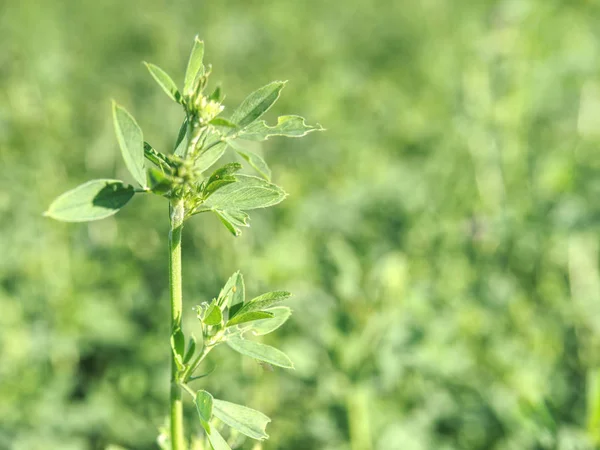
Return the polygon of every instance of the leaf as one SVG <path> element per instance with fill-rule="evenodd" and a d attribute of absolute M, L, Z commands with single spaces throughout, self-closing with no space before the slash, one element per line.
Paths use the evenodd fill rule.
<path fill-rule="evenodd" d="M 195 36 L 194 45 L 189 58 L 184 80 L 184 94 L 189 96 L 194 94 L 195 82 L 198 77 L 203 74 L 204 68 L 202 63 L 204 54 L 204 42 L 200 40 Z"/>
<path fill-rule="evenodd" d="M 222 400 L 214 399 L 213 408 L 213 415 L 226 424 L 243 434 L 251 438 L 259 440 L 263 440 L 269 437 L 266 433 L 266 426 L 271 420 L 268 416 L 258 411 L 251 408 Z"/>
<path fill-rule="evenodd" d="M 222 100 L 222 96 L 221 87 L 219 86 L 218 85 L 210 95 L 209 94 L 208 100 L 210 101 L 221 102 Z"/>
<path fill-rule="evenodd" d="M 174 183 L 173 179 L 158 169 L 154 167 L 150 167 L 148 170 L 149 187 L 152 192 L 160 195 L 168 193 L 172 188 Z"/>
<path fill-rule="evenodd" d="M 184 364 L 188 363 L 190 361 L 194 354 L 196 349 L 196 339 L 194 335 L 192 335 L 189 340 L 188 343 L 188 348 L 183 359 Z"/>
<path fill-rule="evenodd" d="M 213 450 L 232 450 L 225 440 L 217 430 L 216 427 L 211 427 L 210 432 L 207 432 L 207 436 L 211 445 Z"/>
<path fill-rule="evenodd" d="M 176 141 L 174 150 L 174 154 L 181 157 L 184 156 L 187 146 L 187 118 L 185 118 L 180 128 Z"/>
<path fill-rule="evenodd" d="M 236 237 L 240 236 L 241 235 L 241 231 L 230 219 L 224 212 L 216 210 L 215 213 L 226 228 Z"/>
<path fill-rule="evenodd" d="M 202 153 L 196 162 L 195 167 L 199 172 L 204 172 L 220 159 L 226 150 L 227 144 L 226 142 L 218 142 L 211 146 L 209 149 Z"/>
<path fill-rule="evenodd" d="M 159 67 L 153 64 L 144 62 L 153 78 L 170 98 L 177 103 L 181 103 L 182 97 L 175 83 L 169 75 Z"/>
<path fill-rule="evenodd" d="M 243 276 L 239 271 L 236 271 L 228 280 L 220 292 L 218 298 L 217 303 L 222 307 L 244 302 L 245 296 L 245 286 Z"/>
<path fill-rule="evenodd" d="M 113 101 L 113 120 L 117 138 L 126 166 L 134 178 L 142 187 L 146 188 L 146 178 L 144 152 L 144 143 L 142 131 L 132 116 L 122 107 Z"/>
<path fill-rule="evenodd" d="M 249 301 L 241 308 L 237 314 L 243 314 L 254 311 L 261 311 L 273 306 L 285 300 L 291 296 L 291 293 L 286 291 L 273 291 L 261 295 Z"/>
<path fill-rule="evenodd" d="M 242 211 L 236 210 L 215 210 L 214 213 L 218 216 L 221 221 L 235 237 L 241 235 L 241 230 L 239 230 L 238 226 L 242 226 L 247 227 L 249 226 L 248 222 L 249 216 Z"/>
<path fill-rule="evenodd" d="M 261 319 L 266 319 L 274 317 L 272 313 L 264 311 L 255 311 L 251 312 L 242 314 L 237 314 L 231 319 L 227 322 L 226 327 L 237 325 L 244 323 Z"/>
<path fill-rule="evenodd" d="M 275 81 L 250 94 L 234 112 L 231 117 L 231 122 L 235 123 L 242 128 L 252 123 L 264 114 L 275 102 L 278 98 L 286 82 L 284 81 Z"/>
<path fill-rule="evenodd" d="M 229 145 L 255 169 L 262 177 L 268 181 L 272 180 L 271 179 L 271 171 L 267 164 L 262 157 L 257 154 L 243 148 L 236 144 L 232 142 L 228 142 Z"/>
<path fill-rule="evenodd" d="M 245 210 L 268 207 L 279 203 L 288 195 L 281 188 L 260 178 L 246 175 L 237 175 L 238 182 L 223 187 L 209 197 L 201 206 L 201 210 Z"/>
<path fill-rule="evenodd" d="M 238 304 L 242 304 L 245 300 L 245 285 L 243 276 L 238 270 L 236 279 L 235 277 L 235 282 L 232 288 L 230 297 L 229 306 L 233 306 Z"/>
<path fill-rule="evenodd" d="M 223 319 L 222 312 L 215 299 L 213 301 L 207 310 L 204 316 L 203 322 L 208 325 L 213 326 L 219 325 Z"/>
<path fill-rule="evenodd" d="M 255 336 L 260 336 L 268 334 L 274 331 L 283 325 L 288 320 L 291 315 L 292 311 L 289 307 L 283 306 L 271 308 L 266 311 L 273 314 L 273 317 L 269 319 L 259 320 L 252 323 L 250 329 Z"/>
<path fill-rule="evenodd" d="M 209 422 L 212 416 L 213 412 L 213 396 L 205 390 L 199 390 L 196 394 L 195 402 L 196 408 L 201 424 L 207 433 L 211 433 L 211 428 Z"/>
<path fill-rule="evenodd" d="M 293 369 L 293 364 L 287 355 L 279 350 L 271 346 L 243 339 L 242 337 L 232 336 L 225 340 L 229 347 L 242 354 L 267 363 L 284 368 L 289 368 Z"/>
<path fill-rule="evenodd" d="M 233 175 L 243 167 L 237 163 L 230 163 L 216 170 L 209 178 L 203 191 L 204 195 L 207 197 L 223 186 L 236 182 L 237 180 Z"/>
<path fill-rule="evenodd" d="M 260 141 L 266 140 L 272 136 L 297 137 L 302 137 L 313 131 L 323 131 L 324 129 L 321 125 L 317 124 L 316 126 L 307 125 L 304 118 L 295 115 L 279 116 L 278 121 L 276 125 L 272 127 L 268 126 L 265 121 L 261 121 L 253 123 L 244 128 L 238 135 L 239 138 L 247 140 Z"/>
<path fill-rule="evenodd" d="M 62 194 L 53 201 L 44 215 L 59 220 L 69 222 L 82 222 L 102 219 L 111 216 L 120 210 L 134 195 L 134 188 L 118 180 L 104 179 L 99 179 L 87 182 L 77 187 Z"/>
<path fill-rule="evenodd" d="M 239 127 L 234 123 L 226 119 L 219 117 L 215 117 L 217 118 L 212 119 L 209 123 L 214 126 L 217 126 L 235 129 Z"/>
<path fill-rule="evenodd" d="M 179 370 L 183 370 L 183 363 L 185 348 L 185 338 L 183 333 L 181 329 L 177 328 L 171 335 L 170 339 L 171 347 L 173 351 L 174 358 Z"/>

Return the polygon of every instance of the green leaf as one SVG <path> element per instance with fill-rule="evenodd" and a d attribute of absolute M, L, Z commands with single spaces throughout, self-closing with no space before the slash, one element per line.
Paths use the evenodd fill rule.
<path fill-rule="evenodd" d="M 272 313 L 264 311 L 255 311 L 251 312 L 242 314 L 237 314 L 231 319 L 227 322 L 226 327 L 237 325 L 244 323 L 261 319 L 266 319 L 274 317 Z"/>
<path fill-rule="evenodd" d="M 235 281 L 231 290 L 231 294 L 229 297 L 229 301 L 228 306 L 234 306 L 238 304 L 242 304 L 245 300 L 245 285 L 243 275 L 238 271 L 236 276 Z"/>
<path fill-rule="evenodd" d="M 260 178 L 246 175 L 237 175 L 238 182 L 223 187 L 209 197 L 201 206 L 201 210 L 245 210 L 268 207 L 279 203 L 288 195 L 281 188 Z"/>
<path fill-rule="evenodd" d="M 271 420 L 268 416 L 256 410 L 240 405 L 222 400 L 214 399 L 213 408 L 213 415 L 218 418 L 223 422 L 243 434 L 251 438 L 259 440 L 263 440 L 269 437 L 266 433 L 266 426 Z"/>
<path fill-rule="evenodd" d="M 209 123 L 214 126 L 217 126 L 235 129 L 239 127 L 234 123 L 226 119 L 219 117 L 215 117 L 217 118 L 212 119 Z"/>
<path fill-rule="evenodd" d="M 183 359 L 183 363 L 185 364 L 189 362 L 193 356 L 196 350 L 196 339 L 194 335 L 191 335 L 191 336 L 188 342 L 188 348 Z"/>
<path fill-rule="evenodd" d="M 323 131 L 324 129 L 321 125 L 317 124 L 316 126 L 307 125 L 303 117 L 292 115 L 280 116 L 276 125 L 272 127 L 268 126 L 265 121 L 261 121 L 253 123 L 244 128 L 238 135 L 239 138 L 247 140 L 260 141 L 266 140 L 272 136 L 297 137 L 302 137 L 313 131 Z"/>
<path fill-rule="evenodd" d="M 256 311 L 262 311 L 279 303 L 285 300 L 291 296 L 291 293 L 286 291 L 273 291 L 261 295 L 249 301 L 241 308 L 237 314 L 245 314 L 249 312 Z"/>
<path fill-rule="evenodd" d="M 174 149 L 174 154 L 177 156 L 183 157 L 185 153 L 187 146 L 187 118 L 185 118 L 180 128 L 176 141 Z"/>
<path fill-rule="evenodd" d="M 221 86 L 217 86 L 207 99 L 210 101 L 221 102 L 222 98 Z"/>
<path fill-rule="evenodd" d="M 208 325 L 213 326 L 219 325 L 223 319 L 222 312 L 216 300 L 213 300 L 206 312 L 204 316 L 203 322 Z"/>
<path fill-rule="evenodd" d="M 211 427 L 210 432 L 207 432 L 207 436 L 211 445 L 213 450 L 231 450 L 231 447 L 227 443 L 220 433 L 217 431 L 216 427 Z"/>
<path fill-rule="evenodd" d="M 142 187 L 146 188 L 146 178 L 144 152 L 144 143 L 142 131 L 132 116 L 123 108 L 113 101 L 113 120 L 117 138 L 126 166 L 134 178 Z"/>
<path fill-rule="evenodd" d="M 180 370 L 183 369 L 183 364 L 185 348 L 185 337 L 181 329 L 179 328 L 172 332 L 170 340 L 171 346 L 177 365 Z"/>
<path fill-rule="evenodd" d="M 53 201 L 44 215 L 59 220 L 69 222 L 80 222 L 91 221 L 106 218 L 118 212 L 134 195 L 134 188 L 129 185 L 124 185 L 120 180 L 102 179 L 87 182 L 75 188 L 64 193 Z"/>
<path fill-rule="evenodd" d="M 267 164 L 262 157 L 257 154 L 243 148 L 233 142 L 229 141 L 228 144 L 255 169 L 262 177 L 268 181 L 272 180 L 271 179 L 271 171 Z"/>
<path fill-rule="evenodd" d="M 236 210 L 215 210 L 214 212 L 229 231 L 235 236 L 241 235 L 241 230 L 239 230 L 238 226 L 242 226 L 247 227 L 249 226 L 248 222 L 249 216 L 242 211 Z"/>
<path fill-rule="evenodd" d="M 154 167 L 150 167 L 148 170 L 149 187 L 152 192 L 160 195 L 168 193 L 172 188 L 174 184 L 174 180 L 169 176 L 164 173 L 160 170 Z"/>
<path fill-rule="evenodd" d="M 237 237 L 241 235 L 241 231 L 229 218 L 223 211 L 220 211 L 216 210 L 215 213 L 223 224 L 230 232 L 233 236 Z"/>
<path fill-rule="evenodd" d="M 209 422 L 212 416 L 213 412 L 213 396 L 205 390 L 199 390 L 196 394 L 195 402 L 196 408 L 201 424 L 207 433 L 211 433 L 211 428 Z"/>
<path fill-rule="evenodd" d="M 217 302 L 221 307 L 233 305 L 244 302 L 245 298 L 245 286 L 243 276 L 239 271 L 236 271 L 228 280 L 220 292 L 218 298 Z"/>
<path fill-rule="evenodd" d="M 230 163 L 216 170 L 209 178 L 203 191 L 204 195 L 207 197 L 209 196 L 217 190 L 229 184 L 236 182 L 238 180 L 233 175 L 243 167 L 237 163 Z"/>
<path fill-rule="evenodd" d="M 260 336 L 268 334 L 274 331 L 280 327 L 288 320 L 291 315 L 292 311 L 289 307 L 283 306 L 279 306 L 265 310 L 273 314 L 272 318 L 256 321 L 252 323 L 250 329 L 253 334 L 257 336 Z"/>
<path fill-rule="evenodd" d="M 284 368 L 293 368 L 293 364 L 287 355 L 274 347 L 252 341 L 246 340 L 241 337 L 235 336 L 231 336 L 226 341 L 229 347 L 242 354 L 267 363 Z"/>
<path fill-rule="evenodd" d="M 231 122 L 235 123 L 242 128 L 250 124 L 262 116 L 275 102 L 278 98 L 286 82 L 284 81 L 275 81 L 251 93 L 233 113 L 231 118 Z"/>
<path fill-rule="evenodd" d="M 195 167 L 199 172 L 204 172 L 220 159 L 226 150 L 227 144 L 226 142 L 218 142 L 213 145 L 207 150 L 202 153 L 196 162 Z"/>
<path fill-rule="evenodd" d="M 184 94 L 189 96 L 194 93 L 196 79 L 203 74 L 204 70 L 203 62 L 204 50 L 204 42 L 200 40 L 195 36 L 194 44 L 188 63 L 184 80 Z"/>
<path fill-rule="evenodd" d="M 159 67 L 153 64 L 144 62 L 153 78 L 170 98 L 177 103 L 181 103 L 182 97 L 175 83 L 169 75 Z"/>

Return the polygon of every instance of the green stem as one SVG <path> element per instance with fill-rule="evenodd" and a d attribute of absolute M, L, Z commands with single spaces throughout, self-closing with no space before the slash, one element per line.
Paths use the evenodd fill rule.
<path fill-rule="evenodd" d="M 170 295 L 171 317 L 171 333 L 177 329 L 181 329 L 182 315 L 182 274 L 181 251 L 181 239 L 184 216 L 184 207 L 183 200 L 179 199 L 175 199 L 171 201 L 170 210 L 169 255 L 169 279 Z M 170 413 L 170 425 L 172 450 L 185 450 L 185 444 L 183 424 L 183 415 L 182 392 L 177 380 L 178 370 L 174 354 L 172 354 L 171 363 Z"/>

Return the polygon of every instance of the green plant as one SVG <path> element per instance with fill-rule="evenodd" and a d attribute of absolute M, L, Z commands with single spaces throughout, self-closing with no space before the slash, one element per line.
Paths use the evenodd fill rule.
<path fill-rule="evenodd" d="M 145 64 L 152 76 L 169 97 L 183 107 L 185 114 L 173 152 L 168 154 L 156 150 L 144 140 L 142 131 L 132 116 L 122 107 L 113 102 L 113 118 L 118 142 L 126 165 L 139 187 L 134 187 L 118 180 L 100 179 L 87 182 L 63 194 L 53 201 L 45 215 L 61 221 L 78 222 L 97 220 L 113 215 L 124 206 L 137 194 L 152 193 L 168 199 L 170 223 L 169 242 L 169 273 L 171 316 L 171 352 L 170 429 L 158 438 L 163 449 L 181 450 L 187 447 L 183 423 L 182 392 L 187 391 L 194 400 L 200 422 L 208 441 L 214 450 L 229 449 L 229 445 L 219 432 L 214 419 L 219 420 L 246 436 L 259 440 L 269 438 L 265 431 L 269 418 L 256 410 L 215 398 L 206 390 L 193 390 L 188 383 L 209 374 L 196 375 L 197 370 L 210 351 L 223 342 L 237 352 L 274 366 L 293 368 L 292 362 L 284 353 L 273 347 L 245 339 L 245 334 L 264 335 L 272 332 L 285 323 L 292 313 L 288 307 L 278 305 L 292 294 L 284 291 L 271 292 L 246 300 L 243 275 L 237 271 L 231 276 L 217 297 L 196 307 L 201 330 L 198 340 L 191 333 L 186 346 L 186 337 L 182 329 L 182 282 L 181 239 L 184 222 L 196 214 L 211 212 L 217 215 L 226 228 L 235 236 L 240 235 L 240 227 L 248 226 L 249 217 L 246 211 L 276 205 L 286 197 L 286 193 L 271 181 L 271 170 L 262 158 L 240 146 L 240 141 L 263 141 L 272 136 L 301 137 L 312 131 L 322 130 L 321 125 L 309 126 L 300 116 L 281 116 L 273 127 L 260 118 L 277 100 L 286 82 L 275 81 L 250 94 L 227 120 L 219 115 L 223 110 L 221 89 L 217 87 L 209 96 L 204 94 L 211 68 L 203 65 L 204 43 L 196 38 L 186 70 L 183 91 L 179 89 L 168 74 L 154 64 Z M 229 146 L 258 172 L 260 177 L 240 174 L 241 163 L 227 163 L 207 176 L 205 172 L 218 161 Z M 204 449 L 203 438 L 193 444 Z"/>

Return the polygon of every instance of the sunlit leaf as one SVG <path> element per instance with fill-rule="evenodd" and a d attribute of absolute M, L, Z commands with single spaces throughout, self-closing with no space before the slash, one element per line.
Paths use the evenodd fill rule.
<path fill-rule="evenodd" d="M 211 430 L 209 423 L 213 413 L 213 396 L 205 390 L 199 390 L 196 394 L 195 402 L 196 408 L 201 424 L 208 434 Z"/>
<path fill-rule="evenodd" d="M 243 434 L 251 438 L 259 440 L 267 439 L 269 437 L 266 433 L 266 426 L 271 420 L 268 416 L 258 411 L 251 408 L 222 400 L 214 399 L 213 408 L 213 415 L 226 424 Z"/>
<path fill-rule="evenodd" d="M 185 95 L 192 95 L 195 86 L 195 82 L 198 77 L 203 74 L 204 70 L 203 62 L 204 50 L 204 42 L 200 40 L 196 37 L 194 41 L 194 45 L 189 58 L 184 80 L 184 91 Z"/>
<path fill-rule="evenodd" d="M 237 144 L 233 141 L 234 142 L 228 142 L 230 146 L 254 168 L 260 175 L 268 181 L 270 181 L 271 177 L 271 171 L 267 164 L 262 157 L 257 154 L 245 149 Z"/>
<path fill-rule="evenodd" d="M 236 336 L 232 336 L 227 339 L 226 343 L 234 350 L 242 354 L 267 363 L 284 368 L 293 368 L 293 364 L 287 355 L 281 351 L 271 346 L 252 341 L 247 340 L 241 337 Z"/>
<path fill-rule="evenodd" d="M 243 128 L 261 117 L 277 100 L 286 82 L 284 81 L 275 81 L 251 93 L 233 113 L 230 120 L 241 128 Z"/>
<path fill-rule="evenodd" d="M 221 323 L 223 319 L 222 312 L 216 300 L 213 300 L 206 312 L 203 321 L 206 325 L 215 326 Z"/>
<path fill-rule="evenodd" d="M 280 327 L 288 320 L 292 313 L 292 311 L 289 307 L 283 306 L 279 306 L 271 308 L 265 311 L 272 313 L 273 317 L 268 319 L 258 320 L 252 323 L 250 329 L 253 334 L 257 336 L 260 336 L 268 334 L 274 331 Z"/>
<path fill-rule="evenodd" d="M 144 143 L 142 131 L 131 114 L 113 101 L 113 120 L 117 138 L 126 166 L 134 178 L 142 187 L 146 188 L 146 177 L 144 153 Z"/>
<path fill-rule="evenodd" d="M 288 195 L 281 188 L 260 178 L 246 175 L 237 175 L 238 182 L 226 186 L 218 190 L 206 200 L 202 206 L 202 210 L 227 210 L 231 209 L 240 210 L 246 210 L 271 206 L 279 203 Z"/>
<path fill-rule="evenodd" d="M 187 148 L 187 128 L 188 122 L 186 117 L 180 127 L 174 148 L 174 153 L 176 156 L 183 157 Z"/>
<path fill-rule="evenodd" d="M 280 116 L 276 125 L 272 126 L 268 126 L 265 121 L 254 122 L 243 129 L 238 135 L 240 139 L 259 141 L 267 140 L 270 136 L 298 137 L 302 137 L 313 131 L 324 131 L 323 127 L 318 124 L 315 126 L 307 125 L 303 117 L 292 115 Z"/>
<path fill-rule="evenodd" d="M 291 296 L 291 293 L 286 291 L 272 291 L 274 292 L 269 292 L 256 297 L 244 304 L 244 306 L 239 310 L 238 314 L 243 314 L 254 311 L 262 311 L 267 309 L 287 299 Z"/>
<path fill-rule="evenodd" d="M 91 221 L 106 218 L 118 212 L 134 195 L 134 189 L 132 186 L 123 184 L 120 180 L 99 179 L 87 182 L 75 188 L 64 193 L 54 200 L 44 215 L 58 220 L 70 222 L 80 222 Z"/>
<path fill-rule="evenodd" d="M 228 321 L 226 325 L 227 327 L 237 325 L 244 323 L 261 319 L 265 319 L 272 318 L 273 314 L 269 312 L 265 311 L 253 311 L 255 312 L 250 312 L 242 314 L 236 314 L 233 318 Z"/>
<path fill-rule="evenodd" d="M 150 73 L 154 79 L 169 97 L 175 102 L 180 103 L 182 99 L 182 97 L 175 83 L 169 75 L 159 67 L 153 64 L 149 63 L 144 63 L 148 69 Z"/>
<path fill-rule="evenodd" d="M 211 427 L 210 432 L 207 431 L 207 436 L 211 445 L 213 450 L 231 450 L 231 448 L 222 436 L 215 427 Z"/>

